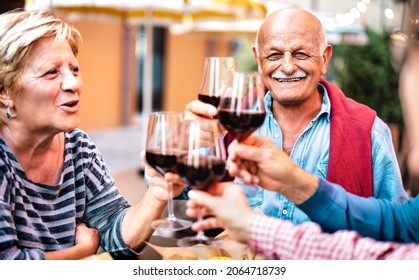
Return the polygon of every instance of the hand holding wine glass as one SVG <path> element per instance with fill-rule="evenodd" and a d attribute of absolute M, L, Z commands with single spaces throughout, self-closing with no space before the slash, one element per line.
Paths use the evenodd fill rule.
<path fill-rule="evenodd" d="M 160 112 L 152 112 L 149 117 L 146 145 L 146 151 L 145 155 L 147 163 L 160 173 L 161 175 L 170 172 L 176 173 L 177 157 L 177 144 L 179 139 L 180 127 L 183 120 L 183 112 L 168 112 L 162 111 Z M 171 182 L 168 182 L 168 217 L 165 219 L 160 219 L 152 222 L 151 227 L 164 233 L 168 231 L 176 231 L 185 229 L 191 226 L 191 221 L 180 219 L 175 217 L 173 209 L 173 187 Z"/>
<path fill-rule="evenodd" d="M 179 153 L 177 161 L 178 174 L 188 183 L 191 188 L 205 191 L 214 183 L 220 180 L 224 176 L 226 155 L 223 139 L 219 123 L 217 120 L 209 119 L 200 119 L 198 120 L 185 120 L 182 125 L 181 135 L 179 143 Z M 178 241 L 178 245 L 182 247 L 191 246 L 198 244 L 215 245 L 219 240 L 206 236 L 203 231 L 199 231 L 196 236 L 183 238 Z M 202 220 L 202 216 L 198 216 L 198 220 Z"/>
<path fill-rule="evenodd" d="M 206 57 L 204 63 L 202 75 L 201 83 L 198 95 L 198 99 L 203 102 L 211 104 L 217 108 L 223 91 L 227 77 L 233 72 L 238 70 L 236 58 L 234 57 Z"/>

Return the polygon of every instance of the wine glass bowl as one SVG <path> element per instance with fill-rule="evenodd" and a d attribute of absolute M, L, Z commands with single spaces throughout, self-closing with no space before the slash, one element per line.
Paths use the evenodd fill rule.
<path fill-rule="evenodd" d="M 233 134 L 233 135 L 239 142 L 244 140 L 250 135 L 258 128 L 259 128 L 264 121 L 265 117 L 265 113 L 263 112 L 255 111 L 247 109 L 242 110 L 238 113 L 227 109 L 219 109 L 218 117 L 225 128 Z"/>
<path fill-rule="evenodd" d="M 164 111 L 150 113 L 148 125 L 145 156 L 147 163 L 162 175 L 169 172 L 176 173 L 177 171 L 177 156 L 178 154 L 177 145 L 179 138 L 180 129 L 183 118 L 183 112 Z M 173 187 L 171 182 L 168 182 L 168 205 L 167 203 L 168 217 L 156 220 L 151 223 L 152 228 L 158 230 L 166 235 L 168 233 L 185 229 L 191 226 L 191 221 L 186 220 L 175 217 L 173 209 Z"/>
<path fill-rule="evenodd" d="M 181 135 L 179 143 L 179 156 L 177 157 L 178 163 L 177 162 L 178 173 L 189 186 L 193 189 L 204 191 L 216 182 L 222 179 L 225 173 L 226 159 L 226 154 L 220 125 L 218 121 L 213 119 L 200 119 L 198 120 L 185 120 L 182 125 Z M 178 240 L 178 245 L 182 247 L 192 246 L 197 244 L 214 245 L 221 241 L 214 238 L 206 236 L 203 231 L 199 231 L 196 236 L 182 238 Z M 198 220 L 202 220 L 202 216 L 198 216 Z"/>
<path fill-rule="evenodd" d="M 220 123 L 240 142 L 250 135 L 263 124 L 266 114 L 264 103 L 264 97 L 265 93 L 261 77 L 258 72 L 242 72 L 236 71 L 229 76 L 223 96 L 220 100 L 218 115 Z"/>
<path fill-rule="evenodd" d="M 168 172 L 172 172 L 175 173 L 176 171 L 176 167 L 177 161 L 175 153 L 175 150 L 166 150 L 162 152 L 161 150 L 157 149 L 151 149 L 146 151 L 146 160 L 150 166 L 151 166 L 155 169 L 161 174 L 163 175 Z"/>
<path fill-rule="evenodd" d="M 224 176 L 225 170 L 225 160 L 215 157 L 198 156 L 190 161 L 189 155 L 184 155 L 179 157 L 177 167 L 178 165 L 178 173 L 182 176 L 186 178 L 189 185 L 194 189 L 205 191 L 214 183 L 219 180 Z"/>
<path fill-rule="evenodd" d="M 227 57 L 205 57 L 204 64 L 202 74 L 201 83 L 198 95 L 198 99 L 203 102 L 211 104 L 217 108 L 220 100 L 220 95 L 223 91 L 227 77 L 233 72 L 238 70 L 236 57 Z"/>

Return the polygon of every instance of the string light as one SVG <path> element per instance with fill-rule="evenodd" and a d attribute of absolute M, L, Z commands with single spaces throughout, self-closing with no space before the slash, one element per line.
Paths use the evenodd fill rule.
<path fill-rule="evenodd" d="M 350 12 L 337 14 L 335 18 L 338 24 L 342 24 L 346 25 L 354 23 L 356 20 L 360 19 L 361 15 L 362 14 L 366 13 L 368 9 L 368 5 L 372 2 L 369 0 L 361 0 L 356 3 L 356 6 L 350 9 Z"/>
<path fill-rule="evenodd" d="M 388 8 L 386 8 L 384 12 L 385 15 L 387 19 L 393 19 L 394 17 L 394 13 L 392 9 Z"/>
<path fill-rule="evenodd" d="M 366 13 L 370 4 L 371 4 L 371 0 L 360 0 L 356 2 L 355 7 L 351 7 L 350 12 L 336 14 L 335 19 L 337 25 L 349 25 L 355 22 L 360 19 L 362 15 Z M 387 20 L 393 20 L 395 16 L 394 10 L 388 7 L 388 8 L 383 9 L 385 10 L 380 12 L 384 14 L 384 15 Z"/>
<path fill-rule="evenodd" d="M 365 13 L 367 10 L 367 5 L 363 2 L 361 1 L 356 4 L 357 8 L 361 13 Z"/>
<path fill-rule="evenodd" d="M 361 14 L 360 15 L 360 11 L 358 9 L 354 8 L 352 8 L 351 11 L 352 16 L 356 19 L 359 19 Z"/>

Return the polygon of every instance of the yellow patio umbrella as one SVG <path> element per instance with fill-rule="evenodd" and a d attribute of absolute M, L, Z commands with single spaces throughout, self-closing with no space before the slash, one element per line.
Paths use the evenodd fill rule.
<path fill-rule="evenodd" d="M 210 8 L 215 6 L 228 11 L 234 14 L 234 16 L 228 19 L 223 19 L 211 17 L 205 15 L 201 17 L 203 20 L 199 17 L 195 15 L 193 19 L 189 22 L 184 20 L 180 23 L 175 23 L 170 26 L 170 31 L 175 34 L 190 33 L 197 33 L 209 35 L 221 35 L 225 36 L 246 35 L 255 35 L 261 23 L 265 18 L 268 12 L 267 4 L 258 0 L 208 0 L 210 1 L 205 1 Z M 196 15 L 201 15 L 205 12 L 201 12 Z M 195 2 L 202 2 L 202 0 L 196 0 Z M 191 3 L 195 0 L 189 0 Z"/>

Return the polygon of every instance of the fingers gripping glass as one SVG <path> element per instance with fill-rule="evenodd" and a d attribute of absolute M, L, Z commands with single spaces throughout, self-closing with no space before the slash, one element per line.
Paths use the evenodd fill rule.
<path fill-rule="evenodd" d="M 163 175 L 168 172 L 177 173 L 177 143 L 179 138 L 180 128 L 183 118 L 183 113 L 179 112 L 166 112 L 154 112 L 150 114 L 149 118 L 146 145 L 146 159 L 147 163 Z M 154 229 L 159 231 L 164 234 L 185 229 L 191 226 L 191 221 L 185 220 L 175 217 L 173 206 L 173 187 L 171 182 L 168 182 L 168 202 L 167 206 L 168 214 L 167 218 L 153 221 L 151 225 Z"/>

